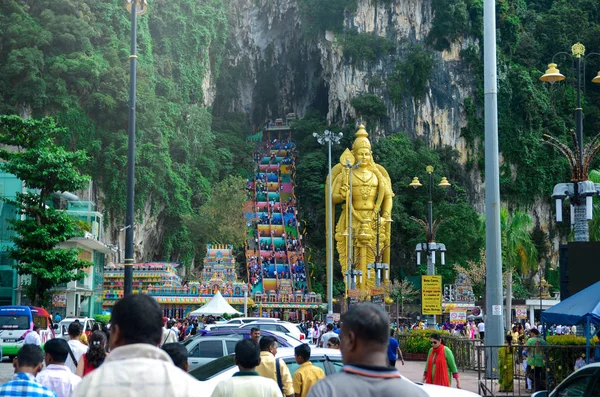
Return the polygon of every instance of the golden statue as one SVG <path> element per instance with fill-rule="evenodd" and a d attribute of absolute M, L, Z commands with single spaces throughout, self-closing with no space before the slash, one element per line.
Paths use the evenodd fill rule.
<path fill-rule="evenodd" d="M 352 151 L 346 149 L 340 158 L 340 162 L 331 169 L 332 187 L 332 198 L 334 209 L 337 204 L 342 204 L 342 210 L 335 229 L 335 240 L 343 275 L 349 270 L 357 270 L 362 272 L 362 277 L 356 276 L 356 289 L 361 290 L 361 296 L 369 296 L 376 279 L 375 270 L 370 270 L 370 279 L 367 265 L 377 262 L 390 264 L 390 229 L 393 193 L 390 176 L 383 167 L 375 163 L 372 157 L 371 146 L 365 127 L 361 125 L 355 135 Z M 380 278 L 385 279 L 383 269 Z"/>

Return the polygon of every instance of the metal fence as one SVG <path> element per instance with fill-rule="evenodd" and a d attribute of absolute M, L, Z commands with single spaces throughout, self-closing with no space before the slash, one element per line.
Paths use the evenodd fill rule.
<path fill-rule="evenodd" d="M 533 347 L 515 346 L 511 349 L 506 346 L 484 346 L 480 345 L 475 348 L 477 350 L 476 357 L 480 360 L 478 364 L 478 376 L 479 394 L 483 396 L 526 396 L 537 390 L 552 390 L 563 380 L 574 371 L 576 361 L 585 351 L 585 346 L 537 346 Z M 498 361 L 487 369 L 487 362 L 493 354 L 498 354 Z M 537 366 L 531 366 L 532 358 L 539 357 L 538 362 L 532 362 Z"/>

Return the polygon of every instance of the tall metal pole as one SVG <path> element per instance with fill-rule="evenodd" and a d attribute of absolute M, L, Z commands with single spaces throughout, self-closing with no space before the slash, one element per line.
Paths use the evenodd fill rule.
<path fill-rule="evenodd" d="M 485 193 L 486 215 L 486 256 L 487 260 L 486 273 L 486 295 L 485 344 L 489 346 L 499 346 L 503 344 L 502 299 L 502 275 L 500 209 L 498 128 L 497 105 L 496 26 L 495 0 L 485 0 L 484 7 L 484 86 L 485 108 Z M 486 373 L 489 378 L 496 378 L 498 374 L 498 349 L 488 350 Z"/>
<path fill-rule="evenodd" d="M 431 244 L 430 244 L 433 240 L 433 208 L 432 201 L 433 179 L 432 173 L 433 169 L 432 167 L 430 173 L 428 168 L 429 181 L 428 186 L 428 195 L 429 199 L 428 204 L 428 236 L 426 236 L 427 258 L 427 275 L 435 275 L 435 265 L 432 259 L 432 255 L 435 255 L 435 252 L 431 250 Z M 434 329 L 436 326 L 436 316 L 435 314 L 431 316 L 431 324 L 428 324 L 428 328 Z"/>
<path fill-rule="evenodd" d="M 334 231 L 333 226 L 333 216 L 332 212 L 333 208 L 332 197 L 332 176 L 331 171 L 332 167 L 331 154 L 332 139 L 329 136 L 328 143 L 328 171 L 329 169 L 328 188 L 327 203 L 328 209 L 327 213 L 328 217 L 327 221 L 329 230 L 327 238 L 328 251 L 327 266 L 327 290 L 328 310 L 328 314 L 333 315 L 333 235 Z"/>
<path fill-rule="evenodd" d="M 579 189 L 578 181 L 573 181 L 574 197 L 573 203 L 575 220 L 574 227 L 574 233 L 575 241 L 581 241 L 585 242 L 589 241 L 589 227 L 588 220 L 586 216 L 586 204 L 585 197 L 580 194 Z M 579 155 L 577 159 L 579 167 L 579 171 L 578 180 L 583 181 L 588 179 L 586 175 L 583 175 L 583 125 L 583 112 L 581 102 L 581 55 L 576 55 L 577 79 L 577 91 L 576 120 L 576 133 Z"/>
<path fill-rule="evenodd" d="M 135 111 L 136 103 L 136 70 L 137 62 L 136 47 L 137 25 L 136 0 L 131 2 L 131 40 L 130 57 L 130 84 L 128 142 L 128 159 L 127 180 L 126 213 L 126 231 L 125 250 L 124 273 L 124 295 L 130 295 L 133 291 L 132 287 L 133 275 L 134 251 L 134 199 L 135 177 L 135 141 L 136 115 Z"/>

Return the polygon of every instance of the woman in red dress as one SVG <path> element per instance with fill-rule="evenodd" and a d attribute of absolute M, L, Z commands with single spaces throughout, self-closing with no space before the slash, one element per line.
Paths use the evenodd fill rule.
<path fill-rule="evenodd" d="M 106 348 L 107 340 L 105 334 L 101 331 L 94 331 L 89 338 L 89 345 L 87 353 L 83 354 L 77 365 L 76 375 L 83 377 L 97 368 L 103 363 L 107 355 Z"/>

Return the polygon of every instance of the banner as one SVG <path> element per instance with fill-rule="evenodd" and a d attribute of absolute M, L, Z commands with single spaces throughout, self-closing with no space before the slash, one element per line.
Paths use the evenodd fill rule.
<path fill-rule="evenodd" d="M 464 324 L 466 321 L 466 310 L 456 309 L 452 309 L 450 312 L 450 323 L 453 324 Z"/>
<path fill-rule="evenodd" d="M 382 307 L 383 309 L 385 306 L 385 291 L 383 286 L 374 286 L 376 287 L 371 287 L 370 291 L 371 297 L 371 301 L 372 303 Z"/>
<path fill-rule="evenodd" d="M 66 293 L 62 292 L 64 293 L 58 293 L 53 295 L 52 304 L 53 307 L 66 307 L 67 299 Z"/>
<path fill-rule="evenodd" d="M 422 315 L 442 315 L 442 276 L 422 276 Z"/>
<path fill-rule="evenodd" d="M 360 303 L 361 301 L 361 297 L 360 299 L 361 294 L 359 289 L 354 289 L 356 290 L 348 290 L 348 298 L 349 296 L 348 308 L 352 307 Z"/>
<path fill-rule="evenodd" d="M 515 315 L 517 319 L 527 319 L 527 306 L 515 306 Z"/>

